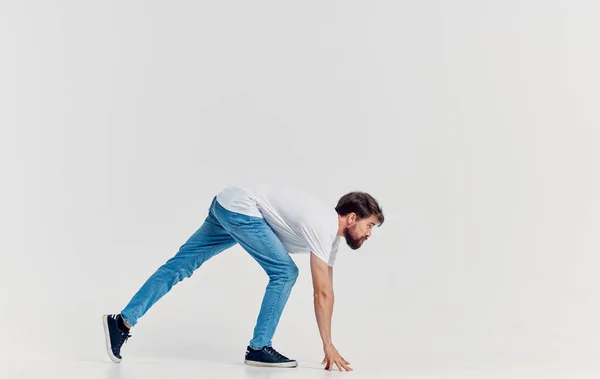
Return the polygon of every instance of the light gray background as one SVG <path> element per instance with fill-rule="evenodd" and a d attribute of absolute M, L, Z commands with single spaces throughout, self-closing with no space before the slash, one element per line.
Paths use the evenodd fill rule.
<path fill-rule="evenodd" d="M 254 181 L 281 181 L 303 188 L 334 206 L 339 196 L 351 190 L 367 190 L 380 200 L 388 220 L 360 250 L 341 249 L 335 269 L 334 343 L 355 368 L 446 362 L 591 362 L 599 358 L 599 166 L 600 9 L 597 1 L 230 1 L 208 2 L 182 1 L 5 1 L 0 4 L 0 163 L 2 171 L 0 263 L 0 353 L 9 358 L 56 355 L 106 358 L 100 320 L 102 313 L 119 311 L 144 281 L 201 225 L 213 195 L 229 184 Z M 212 259 L 160 301 L 141 321 L 123 351 L 132 356 L 240 360 L 251 334 L 267 279 L 258 265 L 238 246 Z M 300 274 L 274 340 L 276 348 L 298 359 L 320 361 L 323 354 L 313 311 L 308 255 L 296 255 Z"/>

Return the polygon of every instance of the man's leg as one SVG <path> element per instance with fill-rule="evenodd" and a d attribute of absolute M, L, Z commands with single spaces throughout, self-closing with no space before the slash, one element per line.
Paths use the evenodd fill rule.
<path fill-rule="evenodd" d="M 133 297 L 129 303 L 120 314 L 103 315 L 103 321 L 107 352 L 111 360 L 118 363 L 122 360 L 120 349 L 130 336 L 129 328 L 135 325 L 139 319 L 148 311 L 150 307 L 171 289 L 177 283 L 187 277 L 191 276 L 194 270 L 207 260 L 224 250 L 234 245 L 235 241 L 216 219 L 213 212 L 214 205 L 216 201 L 216 196 L 211 205 L 208 216 L 203 224 L 188 240 L 185 244 L 181 246 L 177 254 L 170 259 L 153 274 Z"/>
<path fill-rule="evenodd" d="M 282 313 L 298 275 L 298 269 L 284 246 L 272 229 L 263 218 L 249 216 L 231 212 L 221 207 L 217 202 L 214 207 L 214 214 L 224 228 L 262 267 L 269 277 L 269 282 L 267 286 L 255 328 L 253 337 L 249 344 L 252 349 L 259 350 L 266 346 L 271 347 L 273 337 Z"/>
<path fill-rule="evenodd" d="M 213 208 L 216 201 L 215 197 L 209 210 L 209 214 L 203 224 L 180 248 L 177 254 L 170 259 L 151 276 L 133 297 L 127 306 L 122 310 L 121 315 L 126 324 L 132 328 L 149 309 L 155 303 L 173 287 L 178 282 L 188 277 L 207 260 L 226 249 L 233 246 L 236 242 L 217 220 L 213 212 Z"/>

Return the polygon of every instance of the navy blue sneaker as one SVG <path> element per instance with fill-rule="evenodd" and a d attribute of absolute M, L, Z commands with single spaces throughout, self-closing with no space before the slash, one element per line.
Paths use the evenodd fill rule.
<path fill-rule="evenodd" d="M 127 329 L 124 325 L 120 314 L 107 314 L 103 316 L 103 320 L 107 352 L 111 360 L 116 363 L 120 363 L 122 358 L 120 352 L 122 346 L 131 335 L 129 334 L 129 330 L 123 331 Z M 119 320 L 121 325 L 119 328 Z"/>
<path fill-rule="evenodd" d="M 246 352 L 245 360 L 244 363 L 252 366 L 267 367 L 278 367 L 293 368 L 298 366 L 297 361 L 289 359 L 281 354 L 271 347 L 266 346 L 259 350 L 255 350 L 248 346 Z"/>

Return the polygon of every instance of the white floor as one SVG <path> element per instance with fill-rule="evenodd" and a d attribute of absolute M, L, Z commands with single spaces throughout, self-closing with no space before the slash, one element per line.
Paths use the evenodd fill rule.
<path fill-rule="evenodd" d="M 251 367 L 239 362 L 229 362 L 225 360 L 211 361 L 165 358 L 142 358 L 129 357 L 120 364 L 115 364 L 104 358 L 93 359 L 85 358 L 65 358 L 52 360 L 48 359 L 0 361 L 0 379 L 31 379 L 35 378 L 48 379 L 58 378 L 99 379 L 125 379 L 192 378 L 196 379 L 211 378 L 289 379 L 296 378 L 308 379 L 313 378 L 337 378 L 341 376 L 355 379 L 400 378 L 446 378 L 450 379 L 477 378 L 485 379 L 528 378 L 541 378 L 546 379 L 563 378 L 567 379 L 592 378 L 600 378 L 600 371 L 591 367 L 566 367 L 558 365 L 549 365 L 544 367 L 519 365 L 503 367 L 452 367 L 438 368 L 416 367 L 402 367 L 394 366 L 393 362 L 383 362 L 377 367 L 355 367 L 354 371 L 342 373 L 335 371 L 330 372 L 323 369 L 318 362 L 299 362 L 299 367 L 292 369 L 271 369 Z"/>

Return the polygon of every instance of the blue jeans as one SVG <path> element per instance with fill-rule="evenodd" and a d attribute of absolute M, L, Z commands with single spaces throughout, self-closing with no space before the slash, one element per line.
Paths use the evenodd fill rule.
<path fill-rule="evenodd" d="M 177 254 L 160 267 L 145 283 L 133 297 L 121 313 L 125 322 L 133 327 L 149 308 L 172 288 L 176 283 L 188 277 L 207 260 L 226 249 L 238 243 L 261 265 L 269 278 L 252 339 L 249 343 L 250 348 L 257 349 L 272 345 L 272 339 L 284 308 L 298 275 L 298 269 L 284 246 L 264 219 L 245 215 L 228 211 L 217 202 L 215 197 L 212 202 L 208 215 L 203 224 L 180 248 Z"/>

